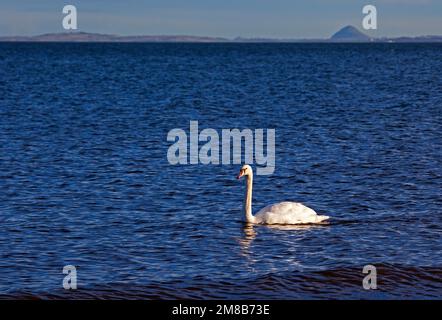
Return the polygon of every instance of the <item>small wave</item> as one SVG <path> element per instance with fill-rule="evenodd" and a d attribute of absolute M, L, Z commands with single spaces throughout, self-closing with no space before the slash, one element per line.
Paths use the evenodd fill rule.
<path fill-rule="evenodd" d="M 123 299 L 127 300 L 142 299 L 159 299 L 163 300 L 186 299 L 281 299 L 285 300 L 294 299 L 440 299 L 442 295 L 442 267 L 412 267 L 384 264 L 376 265 L 377 269 L 378 279 L 376 290 L 365 290 L 362 286 L 362 280 L 365 276 L 362 272 L 362 267 L 348 267 L 312 272 L 299 271 L 287 273 L 270 274 L 246 279 L 222 280 L 217 281 L 200 276 L 185 280 L 162 281 L 154 282 L 145 285 L 109 284 L 95 288 L 85 288 L 72 291 L 57 290 L 54 292 L 38 294 L 24 291 L 1 295 L 0 299 Z"/>

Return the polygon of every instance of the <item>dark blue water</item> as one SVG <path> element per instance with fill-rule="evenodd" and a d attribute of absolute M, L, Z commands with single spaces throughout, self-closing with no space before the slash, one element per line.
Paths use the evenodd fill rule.
<path fill-rule="evenodd" d="M 4 298 L 287 298 L 442 298 L 442 196 L 442 45 L 430 44 L 99 44 L 4 44 L 0 44 L 0 296 Z M 167 132 L 175 127 L 189 131 L 189 120 L 197 120 L 201 128 L 276 128 L 276 170 L 272 176 L 255 176 L 253 211 L 282 200 L 300 201 L 331 218 L 329 225 L 291 228 L 243 225 L 241 211 L 244 184 L 235 180 L 239 165 L 170 165 L 167 160 Z M 362 267 L 367 264 L 378 266 L 378 289 L 369 291 L 362 289 Z M 78 290 L 69 292 L 62 289 L 63 265 L 77 266 Z"/>

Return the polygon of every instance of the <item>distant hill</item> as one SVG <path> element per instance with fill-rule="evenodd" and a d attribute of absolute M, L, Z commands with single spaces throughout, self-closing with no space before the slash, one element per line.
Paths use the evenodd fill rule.
<path fill-rule="evenodd" d="M 367 35 L 358 30 L 356 27 L 352 26 L 349 25 L 344 27 L 331 36 L 330 41 L 335 42 L 366 42 L 371 41 L 371 38 Z"/>
<path fill-rule="evenodd" d="M 429 36 L 407 37 L 407 36 L 392 38 L 372 38 L 362 32 L 353 26 L 348 25 L 344 27 L 327 39 L 298 39 L 258 38 L 249 38 L 237 37 L 233 39 L 218 37 L 179 35 L 149 35 L 127 36 L 81 32 L 73 32 L 51 33 L 33 36 L 8 36 L 0 37 L 0 42 L 174 42 L 221 43 L 225 42 L 230 43 L 237 43 L 241 42 L 254 43 L 265 43 L 269 42 L 276 43 L 320 43 L 353 42 L 389 42 L 442 42 L 442 36 Z"/>
<path fill-rule="evenodd" d="M 51 33 L 34 36 L 22 36 L 0 37 L 0 41 L 21 42 L 223 42 L 228 40 L 224 38 L 216 37 L 189 36 L 187 35 L 150 35 L 126 36 L 81 32 L 66 32 L 62 33 Z"/>

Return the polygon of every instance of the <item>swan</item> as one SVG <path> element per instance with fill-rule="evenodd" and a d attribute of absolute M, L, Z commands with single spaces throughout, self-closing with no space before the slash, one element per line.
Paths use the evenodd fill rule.
<path fill-rule="evenodd" d="M 243 211 L 247 223 L 260 224 L 284 224 L 288 225 L 299 224 L 309 224 L 320 223 L 330 218 L 327 216 L 319 215 L 312 209 L 300 203 L 287 201 L 267 206 L 262 209 L 254 216 L 252 214 L 252 198 L 253 176 L 253 172 L 252 167 L 248 165 L 243 165 L 236 179 L 239 179 L 244 176 L 246 177 L 246 191 L 243 206 Z"/>

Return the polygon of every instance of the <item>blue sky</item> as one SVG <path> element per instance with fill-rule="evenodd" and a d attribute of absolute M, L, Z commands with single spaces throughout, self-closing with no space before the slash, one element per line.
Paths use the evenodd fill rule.
<path fill-rule="evenodd" d="M 78 23 L 79 31 L 129 35 L 140 34 L 181 34 L 232 37 L 240 36 L 247 37 L 301 38 L 321 38 L 328 37 L 342 26 L 351 24 L 361 29 L 362 7 L 367 4 L 376 5 L 378 12 L 378 30 L 366 32 L 373 36 L 385 36 L 442 34 L 442 0 L 309 0 L 303 1 L 291 0 L 120 0 L 0 0 L 0 35 L 32 35 L 50 32 L 62 32 L 63 5 L 72 4 L 78 8 Z"/>

